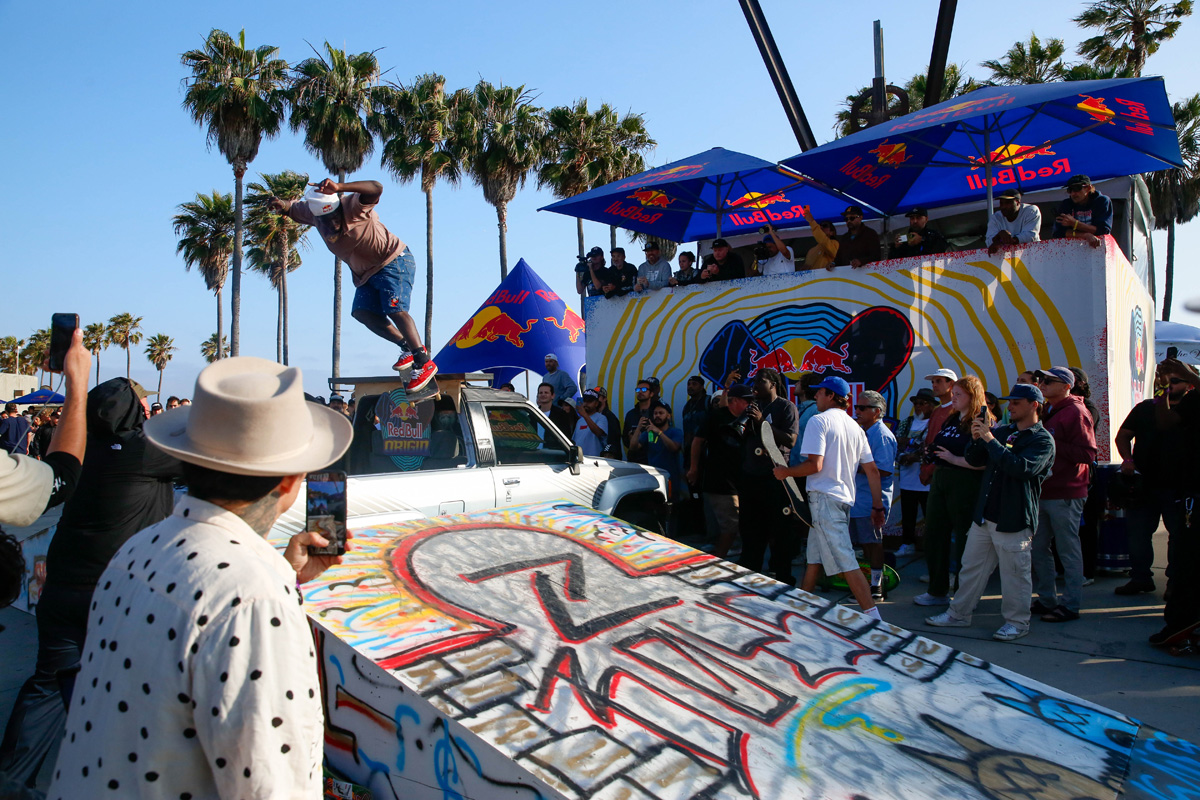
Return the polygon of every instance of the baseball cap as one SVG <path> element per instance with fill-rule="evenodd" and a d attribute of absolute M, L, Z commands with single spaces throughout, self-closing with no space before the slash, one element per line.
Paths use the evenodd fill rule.
<path fill-rule="evenodd" d="M 132 379 L 128 379 L 136 395 L 141 399 L 150 396 L 155 396 L 159 394 L 157 391 L 150 391 L 146 389 L 138 382 Z"/>
<path fill-rule="evenodd" d="M 625 249 L 622 247 L 615 247 L 610 250 L 610 254 L 619 253 L 623 255 L 625 254 Z"/>
<path fill-rule="evenodd" d="M 653 376 L 649 376 L 640 379 L 639 383 L 643 382 L 648 384 L 657 390 L 661 389 L 661 385 L 660 380 Z"/>
<path fill-rule="evenodd" d="M 714 240 L 712 244 L 712 248 L 723 247 L 730 247 L 728 241 L 723 238 L 719 238 Z"/>
<path fill-rule="evenodd" d="M 556 354 L 552 353 L 547 353 L 544 358 L 544 360 L 549 361 L 553 361 L 557 362 L 558 360 Z"/>
<path fill-rule="evenodd" d="M 604 251 L 599 247 L 597 246 L 592 248 L 588 251 L 587 256 L 589 258 L 596 256 L 604 257 Z"/>
<path fill-rule="evenodd" d="M 859 394 L 856 405 L 872 406 L 886 411 L 886 402 L 882 395 L 878 392 L 873 390 L 868 390 Z"/>
<path fill-rule="evenodd" d="M 598 386 L 591 390 L 597 394 L 598 397 L 607 399 L 608 395 L 607 390 L 602 386 Z"/>
<path fill-rule="evenodd" d="M 825 378 L 813 388 L 816 389 L 825 389 L 840 397 L 848 397 L 850 393 L 850 386 L 844 379 L 834 376 L 830 376 Z"/>
<path fill-rule="evenodd" d="M 1085 174 L 1076 174 L 1069 179 L 1066 185 L 1066 189 L 1076 189 L 1093 184 L 1089 176 Z"/>
<path fill-rule="evenodd" d="M 693 375 L 688 378 L 688 382 L 695 381 L 704 384 L 705 380 L 702 376 L 697 374 L 698 375 Z"/>
<path fill-rule="evenodd" d="M 998 398 L 1002 400 L 1023 399 L 1040 403 L 1044 402 L 1044 397 L 1041 391 L 1038 387 L 1028 384 L 1017 384 L 1013 386 L 1008 395 Z"/>
<path fill-rule="evenodd" d="M 657 250 L 661 249 L 660 248 L 659 244 L 653 241 L 649 241 L 643 246 L 643 251 Z"/>
<path fill-rule="evenodd" d="M 774 238 L 769 234 L 763 236 L 761 241 L 764 243 L 769 243 L 774 241 Z"/>
<path fill-rule="evenodd" d="M 754 393 L 752 389 L 744 384 L 736 384 L 728 389 L 726 395 L 731 398 L 750 399 L 754 398 Z"/>
<path fill-rule="evenodd" d="M 996 198 L 1015 199 L 1021 199 L 1021 192 L 1014 188 L 1009 188 L 996 195 Z"/>
<path fill-rule="evenodd" d="M 864 213 L 862 208 L 858 206 L 852 205 L 846 208 L 842 213 L 843 216 L 855 214 L 861 217 Z"/>
<path fill-rule="evenodd" d="M 921 400 L 937 404 L 937 399 L 930 388 L 925 387 L 917 390 L 916 395 L 909 397 L 909 402 L 915 402 Z"/>
<path fill-rule="evenodd" d="M 593 399 L 599 399 L 598 393 L 593 389 L 587 389 L 582 392 L 580 396 L 582 400 Z"/>
<path fill-rule="evenodd" d="M 561 404 L 565 404 L 569 405 L 573 409 L 575 409 L 577 405 L 575 400 L 572 398 L 564 398 L 558 402 Z"/>
<path fill-rule="evenodd" d="M 909 218 L 917 216 L 928 216 L 928 210 L 923 207 L 914 207 L 907 212 L 906 215 Z"/>
<path fill-rule="evenodd" d="M 936 377 L 941 377 L 950 379 L 952 381 L 958 381 L 958 376 L 953 370 L 946 368 L 939 368 L 939 369 L 924 376 L 924 380 L 930 380 Z"/>
<path fill-rule="evenodd" d="M 1041 378 L 1046 377 L 1064 382 L 1069 387 L 1073 387 L 1075 382 L 1075 375 L 1070 369 L 1066 367 L 1057 366 L 1044 369 L 1035 370 L 1034 374 L 1035 378 Z"/>

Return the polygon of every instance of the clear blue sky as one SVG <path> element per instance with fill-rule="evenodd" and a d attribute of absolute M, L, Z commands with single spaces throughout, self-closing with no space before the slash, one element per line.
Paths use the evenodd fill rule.
<path fill-rule="evenodd" d="M 77 311 L 86 325 L 125 311 L 144 317 L 143 331 L 172 335 L 180 349 L 165 373 L 164 394 L 189 395 L 202 361 L 198 347 L 215 329 L 215 302 L 197 273 L 184 272 L 170 223 L 176 205 L 205 190 L 233 191 L 232 171 L 182 109 L 180 52 L 199 46 L 209 29 L 246 30 L 248 44 L 275 44 L 290 63 L 304 59 L 325 40 L 352 51 L 375 50 L 390 79 L 405 81 L 430 70 L 445 74 L 452 89 L 481 79 L 528 86 L 546 108 L 583 98 L 642 113 L 659 145 L 649 162 L 658 165 L 717 145 L 774 160 L 799 152 L 736 0 L 491 3 L 95 3 L 70 0 L 53 6 L 0 0 L 0 29 L 10 32 L 0 53 L 0 107 L 5 110 L 0 153 L 11 188 L 0 265 L 3 283 L 0 335 L 26 336 L 57 311 Z M 761 1 L 818 141 L 829 140 L 839 101 L 872 77 L 871 22 L 884 22 L 888 75 L 897 84 L 927 66 L 938 3 L 934 0 L 833 4 Z M 439 349 L 499 281 L 496 215 L 474 185 L 435 189 L 435 254 L 438 277 L 432 350 Z M 997 57 L 1031 31 L 1065 39 L 1070 50 L 1084 37 L 1070 20 L 1085 3 L 1009 0 L 1003 3 L 960 3 L 949 58 L 984 77 L 979 61 Z M 292 363 L 304 369 L 307 390 L 323 395 L 330 362 L 332 259 L 316 241 L 290 279 Z M 535 211 L 553 199 L 530 183 L 509 207 L 509 264 L 522 257 L 565 298 L 574 294 L 575 224 L 571 218 Z M 416 185 L 397 185 L 379 168 L 377 153 L 356 177 L 377 177 L 386 185 L 379 215 L 413 250 L 422 274 L 425 256 L 423 197 Z M 250 273 L 243 278 L 241 353 L 275 358 L 276 299 L 266 280 Z M 1199 16 L 1184 21 L 1180 35 L 1149 60 L 1146 74 L 1163 75 L 1173 101 L 1200 90 L 1194 55 L 1200 48 Z M 343 315 L 342 375 L 381 374 L 394 360 L 393 349 L 349 318 L 349 290 Z M 322 165 L 287 131 L 264 144 L 247 177 L 290 168 L 324 178 Z M 1190 266 L 1200 254 L 1200 225 L 1180 229 L 1175 319 L 1200 325 L 1200 317 L 1182 310 L 1183 300 L 1200 295 L 1200 283 Z M 102 379 L 124 373 L 125 352 L 113 348 L 102 354 Z M 143 344 L 133 354 L 133 376 L 151 386 L 158 375 L 142 354 Z M 608 245 L 607 227 L 586 223 L 587 244 Z M 420 325 L 425 300 L 422 278 L 412 301 Z M 1161 273 L 1166 236 L 1155 235 Z"/>

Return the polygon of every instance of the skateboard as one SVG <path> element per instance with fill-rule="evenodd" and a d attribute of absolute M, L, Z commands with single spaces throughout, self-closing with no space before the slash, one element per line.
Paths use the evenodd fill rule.
<path fill-rule="evenodd" d="M 1176 656 L 1195 655 L 1200 654 L 1200 623 L 1197 623 L 1176 633 L 1165 642 L 1171 655 Z"/>
<path fill-rule="evenodd" d="M 414 392 L 409 392 L 405 390 L 407 397 L 407 402 L 414 403 L 421 402 L 428 399 L 440 397 L 441 391 L 437 383 L 437 377 L 436 375 L 421 389 Z M 408 366 L 396 370 L 398 376 L 406 382 L 411 374 L 414 366 L 411 362 Z"/>
<path fill-rule="evenodd" d="M 831 576 L 825 575 L 818 582 L 821 588 L 827 590 L 841 590 L 845 591 L 850 588 L 841 574 Z M 890 566 L 885 564 L 883 568 L 883 578 L 882 583 L 885 593 L 891 593 L 900 583 L 900 575 Z M 871 570 L 870 563 L 864 560 L 859 562 L 864 575 L 869 581 Z"/>
<path fill-rule="evenodd" d="M 793 515 L 811 526 L 811 520 L 807 500 L 793 477 L 788 476 L 783 481 L 789 504 L 782 510 L 785 516 Z M 772 426 L 764 421 L 760 429 L 761 447 L 755 448 L 755 455 L 767 455 L 775 466 L 789 466 L 784 458 L 775 441 Z"/>

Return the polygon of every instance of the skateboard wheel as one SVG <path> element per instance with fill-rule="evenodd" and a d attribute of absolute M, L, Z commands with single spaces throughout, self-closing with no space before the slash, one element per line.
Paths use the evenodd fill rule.
<path fill-rule="evenodd" d="M 761 447 L 759 448 L 755 448 L 754 452 L 756 456 L 762 456 L 764 451 Z"/>
<path fill-rule="evenodd" d="M 783 515 L 785 516 L 789 516 L 793 513 L 791 508 L 784 508 L 783 511 Z"/>

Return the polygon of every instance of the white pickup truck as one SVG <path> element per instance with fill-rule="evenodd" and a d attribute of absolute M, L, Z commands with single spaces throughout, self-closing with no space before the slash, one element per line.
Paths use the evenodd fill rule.
<path fill-rule="evenodd" d="M 354 386 L 356 399 L 354 440 L 345 457 L 331 469 L 344 469 L 348 475 L 348 516 L 351 527 L 410 518 L 417 512 L 430 517 L 562 498 L 662 533 L 670 489 L 666 472 L 649 466 L 598 457 L 586 457 L 524 395 L 466 384 L 466 375 L 437 376 L 441 397 L 410 404 L 397 378 L 337 378 L 337 386 Z M 303 503 L 299 503 L 279 522 L 281 529 L 298 529 L 303 523 Z"/>

